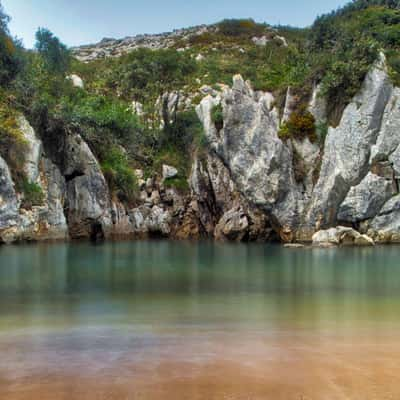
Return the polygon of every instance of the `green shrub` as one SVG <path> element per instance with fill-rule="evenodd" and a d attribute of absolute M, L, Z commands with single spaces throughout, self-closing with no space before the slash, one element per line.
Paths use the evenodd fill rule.
<path fill-rule="evenodd" d="M 105 157 L 102 161 L 101 166 L 110 188 L 111 192 L 113 193 L 122 201 L 131 203 L 135 201 L 138 190 L 138 185 L 136 175 L 128 163 L 128 159 L 121 149 L 115 147 L 108 150 Z"/>
<path fill-rule="evenodd" d="M 238 37 L 243 36 L 248 37 L 261 35 L 266 33 L 267 25 L 263 24 L 256 23 L 253 19 L 226 19 L 218 23 L 219 32 L 224 35 Z"/>
<path fill-rule="evenodd" d="M 290 138 L 294 138 L 300 140 L 304 140 L 307 136 L 311 142 L 315 142 L 317 140 L 315 119 L 313 115 L 304 107 L 299 110 L 293 112 L 290 116 L 288 121 L 282 125 L 278 133 L 278 135 L 282 140 L 286 140 Z"/>
<path fill-rule="evenodd" d="M 178 176 L 173 178 L 169 178 L 164 181 L 164 186 L 167 188 L 174 188 L 182 192 L 187 192 L 189 189 L 189 185 L 188 181 L 186 177 L 182 177 Z"/>
<path fill-rule="evenodd" d="M 126 103 L 101 96 L 86 96 L 73 105 L 71 111 L 74 121 L 84 127 L 88 127 L 93 128 L 92 134 L 100 133 L 113 135 L 117 139 L 124 141 L 130 141 L 137 135 L 141 128 L 136 115 L 129 109 Z"/>
<path fill-rule="evenodd" d="M 10 35 L 8 28 L 8 24 L 10 20 L 9 16 L 5 14 L 2 6 L 0 2 L 0 85 L 3 86 L 8 84 L 15 78 L 21 67 L 21 60 L 19 56 L 20 48 L 19 50 L 20 45 L 14 42 Z"/>
<path fill-rule="evenodd" d="M 211 111 L 211 118 L 217 130 L 220 131 L 222 128 L 223 130 L 224 123 L 223 112 L 223 108 L 221 104 L 218 104 L 213 107 Z"/>
<path fill-rule="evenodd" d="M 183 151 L 189 150 L 191 144 L 201 136 L 203 132 L 203 127 L 194 109 L 182 112 L 176 114 L 175 119 L 172 124 L 165 125 L 163 134 L 164 142 L 160 144 L 163 146 L 171 146 L 179 148 Z"/>
<path fill-rule="evenodd" d="M 36 49 L 45 62 L 45 66 L 49 72 L 56 74 L 60 74 L 65 75 L 68 70 L 70 66 L 71 60 L 71 54 L 67 47 L 56 37 L 47 29 L 43 28 L 39 28 L 36 34 L 36 43 L 35 45 Z"/>
<path fill-rule="evenodd" d="M 278 132 L 278 136 L 281 140 L 285 141 L 291 138 L 292 136 L 288 126 L 287 123 L 283 123 L 280 127 L 280 128 Z"/>
<path fill-rule="evenodd" d="M 7 103 L 0 103 L 0 155 L 10 163 L 12 167 L 19 167 L 23 162 L 27 144 L 26 140 L 22 132 L 20 131 L 17 120 L 17 114 L 14 109 L 10 107 Z M 0 96 L 4 95 L 6 94 L 0 92 Z"/>
<path fill-rule="evenodd" d="M 23 198 L 21 206 L 22 208 L 29 209 L 35 206 L 42 206 L 44 202 L 45 198 L 44 194 L 41 188 L 37 183 L 31 182 L 24 176 L 18 186 L 20 190 L 23 194 Z"/>
<path fill-rule="evenodd" d="M 319 142 L 322 144 L 326 143 L 325 142 L 326 137 L 328 133 L 329 127 L 328 123 L 320 123 L 316 125 L 316 131 L 318 138 Z"/>

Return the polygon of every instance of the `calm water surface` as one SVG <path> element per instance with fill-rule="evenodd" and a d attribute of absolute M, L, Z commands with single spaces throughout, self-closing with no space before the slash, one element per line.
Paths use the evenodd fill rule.
<path fill-rule="evenodd" d="M 64 244 L 0 247 L 0 400 L 20 400 L 229 399 L 333 400 L 338 399 L 400 399 L 400 247 L 296 250 L 267 245 L 225 245 L 209 243 L 125 242 L 95 246 L 88 244 Z"/>

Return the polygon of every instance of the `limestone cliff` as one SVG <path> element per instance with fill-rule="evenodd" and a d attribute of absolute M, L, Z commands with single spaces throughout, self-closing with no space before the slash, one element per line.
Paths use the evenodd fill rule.
<path fill-rule="evenodd" d="M 19 119 L 19 125 L 28 148 L 22 168 L 29 182 L 42 188 L 43 198 L 39 205 L 27 205 L 22 192 L 15 183 L 12 170 L 4 159 L 0 157 L 0 242 L 7 243 L 29 240 L 60 240 L 84 238 L 96 240 L 117 237 L 141 238 L 159 236 L 179 239 L 213 237 L 219 240 L 243 241 L 280 239 L 285 242 L 309 241 L 317 231 L 343 225 L 353 228 L 379 242 L 400 242 L 400 197 L 398 183 L 400 169 L 400 90 L 391 85 L 383 54 L 370 70 L 360 91 L 346 108 L 338 126 L 329 130 L 323 147 L 308 140 L 280 139 L 278 134 L 282 121 L 290 117 L 291 91 L 287 91 L 286 107 L 282 119 L 273 94 L 256 91 L 239 76 L 234 76 L 232 87 L 224 87 L 204 97 L 197 109 L 207 141 L 207 148 L 194 152 L 189 182 L 190 192 L 183 193 L 166 185 L 164 176 L 153 176 L 145 181 L 138 170 L 140 195 L 135 205 L 128 206 L 112 196 L 99 164 L 86 142 L 78 134 L 66 133 L 54 143 L 38 136 L 23 115 Z M 316 86 L 308 108 L 318 121 L 326 121 L 326 106 Z M 215 124 L 211 114 L 215 106 L 222 106 L 223 124 Z M 176 173 L 175 167 L 163 166 L 169 178 Z M 301 180 L 297 176 L 300 163 L 303 170 Z"/>

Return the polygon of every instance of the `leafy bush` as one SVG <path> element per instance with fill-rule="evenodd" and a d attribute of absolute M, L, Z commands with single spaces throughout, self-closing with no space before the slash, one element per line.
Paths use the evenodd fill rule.
<path fill-rule="evenodd" d="M 297 111 L 293 112 L 290 116 L 288 121 L 282 125 L 278 134 L 278 135 L 282 140 L 286 140 L 290 138 L 294 138 L 299 140 L 303 140 L 307 137 L 313 142 L 317 140 L 316 131 L 315 117 L 304 107 Z"/>
<path fill-rule="evenodd" d="M 326 123 L 320 123 L 316 125 L 316 131 L 318 138 L 319 142 L 323 145 L 325 142 L 325 140 L 329 130 L 329 125 Z"/>
<path fill-rule="evenodd" d="M 26 149 L 27 143 L 22 133 L 19 128 L 17 120 L 17 113 L 6 103 L 0 103 L 0 156 L 7 160 L 10 165 L 14 167 L 20 167 L 24 160 L 24 156 Z M 0 92 L 0 96 L 4 94 Z"/>
<path fill-rule="evenodd" d="M 22 208 L 29 209 L 35 206 L 42 206 L 44 202 L 44 194 L 41 188 L 37 183 L 30 182 L 25 176 L 20 183 L 19 188 L 22 192 L 24 196 L 21 204 Z"/>
<path fill-rule="evenodd" d="M 109 185 L 111 191 L 118 196 L 121 201 L 134 202 L 138 191 L 138 185 L 136 176 L 134 172 L 130 167 L 128 163 L 128 159 L 121 149 L 115 147 L 108 150 L 107 154 L 101 164 L 102 169 Z"/>
<path fill-rule="evenodd" d="M 164 186 L 167 188 L 174 188 L 182 192 L 187 192 L 189 189 L 189 184 L 187 178 L 179 176 L 176 177 L 167 179 L 164 182 Z"/>
<path fill-rule="evenodd" d="M 173 49 L 169 49 L 153 51 L 148 49 L 138 49 L 116 61 L 113 71 L 110 71 L 107 84 L 121 87 L 123 96 L 130 100 L 134 98 L 139 101 L 144 102 L 151 99 L 153 102 L 164 93 L 180 89 L 185 83 L 185 78 L 196 70 L 197 63 L 188 54 L 178 52 Z"/>
<path fill-rule="evenodd" d="M 2 6 L 0 2 L 0 85 L 2 86 L 6 85 L 12 81 L 15 77 L 19 71 L 21 67 L 21 60 L 19 56 L 19 45 L 16 45 L 10 36 L 8 28 L 9 16 L 5 14 Z"/>
<path fill-rule="evenodd" d="M 254 36 L 258 36 L 266 33 L 266 25 L 257 23 L 252 19 L 225 19 L 218 24 L 219 32 L 224 35 L 229 36 L 233 36 L 237 37 L 242 36 L 249 37 Z"/>
<path fill-rule="evenodd" d="M 175 121 L 171 124 L 166 125 L 164 129 L 163 136 L 164 141 L 160 145 L 165 146 L 173 145 L 175 147 L 179 148 L 183 151 L 186 151 L 190 148 L 191 144 L 201 136 L 203 132 L 203 127 L 195 111 L 195 110 L 181 112 L 176 114 Z"/>
<path fill-rule="evenodd" d="M 44 59 L 46 68 L 51 72 L 57 74 L 64 74 L 68 71 L 71 61 L 71 56 L 70 52 L 66 46 L 56 37 L 47 29 L 43 28 L 39 28 L 36 34 L 36 44 L 35 46 L 38 52 Z"/>
<path fill-rule="evenodd" d="M 95 134 L 111 135 L 120 140 L 126 142 L 134 139 L 140 129 L 140 125 L 136 115 L 128 108 L 126 103 L 108 98 L 97 96 L 82 96 L 72 107 L 71 113 L 74 121 L 83 127 L 92 129 L 90 134 L 97 135 Z"/>
<path fill-rule="evenodd" d="M 223 129 L 224 124 L 223 113 L 223 109 L 221 104 L 218 104 L 213 107 L 211 111 L 211 118 L 217 130 L 219 131 L 222 129 Z"/>

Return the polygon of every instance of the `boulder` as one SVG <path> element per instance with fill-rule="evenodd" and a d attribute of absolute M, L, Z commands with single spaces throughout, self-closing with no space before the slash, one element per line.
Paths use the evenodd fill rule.
<path fill-rule="evenodd" d="M 67 184 L 67 216 L 70 234 L 72 238 L 91 237 L 104 237 L 107 233 L 107 228 L 111 227 L 110 198 L 107 184 L 97 161 L 87 144 L 79 135 L 68 135 L 66 145 L 64 174 Z"/>
<path fill-rule="evenodd" d="M 368 234 L 372 236 L 378 242 L 386 243 L 393 242 L 398 242 L 400 237 L 400 193 L 386 202 L 379 212 L 368 224 Z"/>
<path fill-rule="evenodd" d="M 332 245 L 338 246 L 341 245 L 369 246 L 373 246 L 374 242 L 372 238 L 368 237 L 367 235 L 363 235 L 353 229 L 349 227 L 339 226 L 335 228 L 331 228 L 327 230 L 322 230 L 317 232 L 313 235 L 312 240 L 314 246 L 320 246 L 324 247 Z"/>
<path fill-rule="evenodd" d="M 82 78 L 75 74 L 73 74 L 67 77 L 72 83 L 73 86 L 79 88 L 83 89 L 84 87 L 84 83 L 82 79 Z"/>
<path fill-rule="evenodd" d="M 248 217 L 240 207 L 231 210 L 225 213 L 217 225 L 215 231 L 215 239 L 221 241 L 242 241 L 245 237 L 248 231 L 249 225 Z"/>
<path fill-rule="evenodd" d="M 162 167 L 162 170 L 163 180 L 170 179 L 175 177 L 178 175 L 178 171 L 175 167 L 164 164 Z"/>
<path fill-rule="evenodd" d="M 359 185 L 351 188 L 345 200 L 340 206 L 338 214 L 338 221 L 353 222 L 353 223 L 363 221 L 372 218 L 379 213 L 380 210 L 385 203 L 393 194 L 393 187 L 392 182 L 369 172 Z"/>
<path fill-rule="evenodd" d="M 151 234 L 155 235 L 168 236 L 171 230 L 170 224 L 171 220 L 171 216 L 169 212 L 158 206 L 154 206 L 151 210 L 144 223 L 148 232 Z"/>

